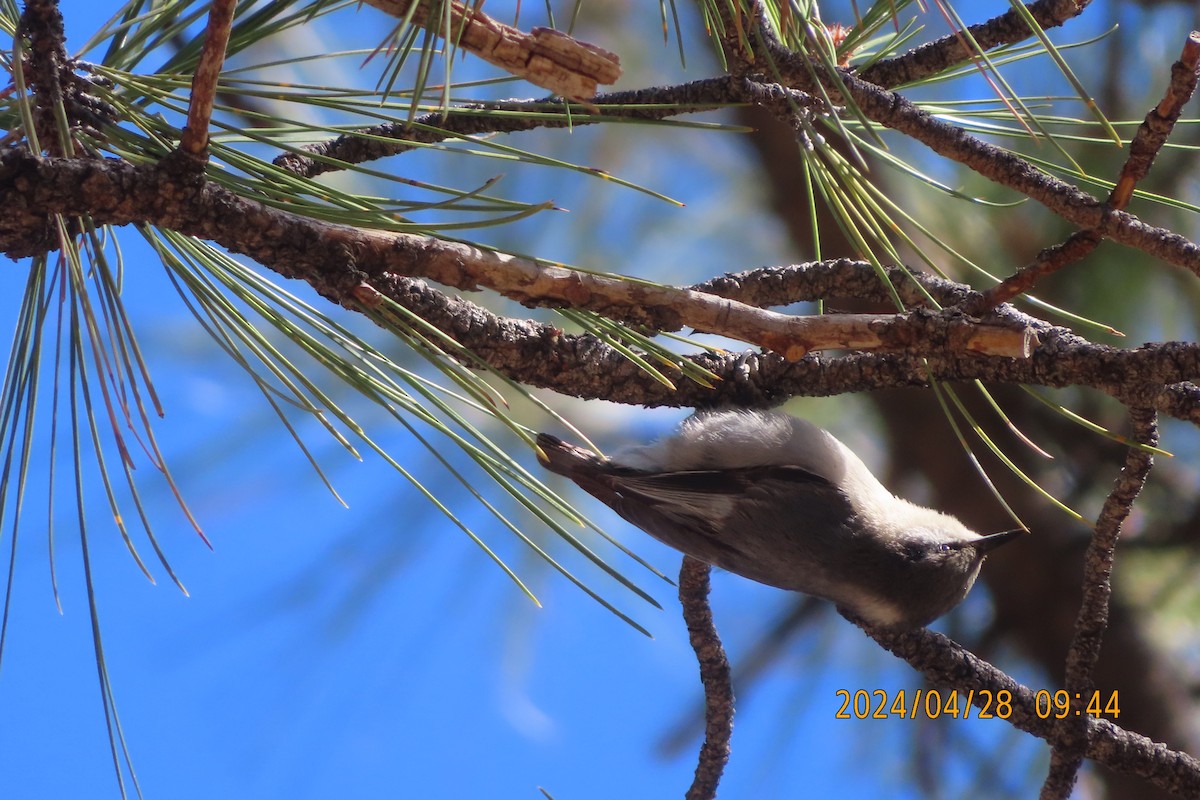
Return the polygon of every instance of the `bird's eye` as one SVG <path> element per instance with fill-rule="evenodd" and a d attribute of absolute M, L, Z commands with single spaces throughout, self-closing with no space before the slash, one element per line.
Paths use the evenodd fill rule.
<path fill-rule="evenodd" d="M 946 553 L 951 551 L 952 549 L 950 545 L 946 543 L 941 543 L 938 548 L 940 552 Z"/>

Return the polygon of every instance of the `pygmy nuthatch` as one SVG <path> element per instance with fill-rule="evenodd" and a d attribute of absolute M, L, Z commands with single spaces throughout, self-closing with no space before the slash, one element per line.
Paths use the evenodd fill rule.
<path fill-rule="evenodd" d="M 678 432 L 653 444 L 627 449 L 610 461 L 544 433 L 537 437 L 540 461 L 553 472 L 566 476 L 647 533 L 683 553 L 758 582 L 831 600 L 844 610 L 875 625 L 910 628 L 925 625 L 957 605 L 968 593 L 988 552 L 1023 533 L 1015 530 L 981 537 L 951 516 L 893 496 L 853 452 L 829 433 L 808 422 L 780 412 L 722 411 L 696 414 L 684 422 Z"/>

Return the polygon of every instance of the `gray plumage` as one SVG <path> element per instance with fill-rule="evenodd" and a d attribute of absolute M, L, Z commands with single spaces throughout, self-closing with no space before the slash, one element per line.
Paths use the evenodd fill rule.
<path fill-rule="evenodd" d="M 700 413 L 686 420 L 677 433 L 653 444 L 626 449 L 608 460 L 546 434 L 538 435 L 539 458 L 548 469 L 568 477 L 632 523 L 673 548 L 718 567 L 765 584 L 825 598 L 873 624 L 907 628 L 928 624 L 960 602 L 971 588 L 986 552 L 1022 533 L 1014 530 L 981 538 L 952 516 L 899 499 L 882 486 L 857 456 L 831 434 L 806 421 L 778 412 L 727 411 Z"/>

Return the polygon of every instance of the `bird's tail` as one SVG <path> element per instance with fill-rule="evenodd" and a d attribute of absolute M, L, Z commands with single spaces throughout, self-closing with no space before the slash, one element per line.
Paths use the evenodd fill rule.
<path fill-rule="evenodd" d="M 575 479 L 582 473 L 592 473 L 604 465 L 604 460 L 591 451 L 566 443 L 550 434 L 540 433 L 535 437 L 538 449 L 537 456 L 540 463 L 551 471 L 569 478 Z"/>

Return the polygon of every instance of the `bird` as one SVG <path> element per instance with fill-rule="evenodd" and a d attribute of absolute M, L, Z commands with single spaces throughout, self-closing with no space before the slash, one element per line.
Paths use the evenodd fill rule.
<path fill-rule="evenodd" d="M 903 629 L 925 626 L 957 605 L 969 592 L 988 552 L 1026 533 L 1021 529 L 980 536 L 953 516 L 893 496 L 846 445 L 817 425 L 782 411 L 738 410 L 700 411 L 684 421 L 675 433 L 651 444 L 626 448 L 608 459 L 543 432 L 536 437 L 538 460 L 548 470 L 568 478 L 638 528 L 684 554 L 756 582 L 829 600 L 844 612 L 874 626 Z"/>

